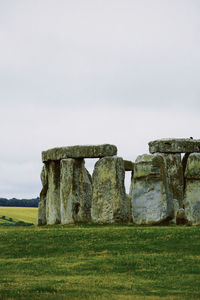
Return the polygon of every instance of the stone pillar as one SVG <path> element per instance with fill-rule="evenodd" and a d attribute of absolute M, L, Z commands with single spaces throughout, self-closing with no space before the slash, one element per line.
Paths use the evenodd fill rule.
<path fill-rule="evenodd" d="M 167 189 L 168 209 L 168 215 L 174 217 L 174 205 L 178 206 L 177 207 L 176 210 L 178 210 L 178 208 L 182 208 L 183 202 L 184 179 L 183 174 L 183 167 L 182 165 L 181 154 L 176 153 L 178 154 L 162 154 L 163 157 L 165 162 L 165 166 L 167 179 Z M 177 205 L 174 203 L 177 202 Z"/>
<path fill-rule="evenodd" d="M 132 203 L 131 199 L 132 200 L 130 195 L 126 194 L 126 209 L 127 217 L 127 221 L 131 223 L 133 222 L 132 217 Z"/>
<path fill-rule="evenodd" d="M 176 222 L 175 218 L 179 207 L 182 207 L 183 197 L 183 187 L 184 183 L 183 176 L 183 171 L 181 159 L 181 155 L 179 154 L 156 153 L 152 155 L 142 155 L 137 158 L 135 165 L 135 172 L 132 180 L 130 192 L 132 199 L 133 218 L 133 222 L 137 224 L 150 224 L 171 221 L 175 223 Z"/>
<path fill-rule="evenodd" d="M 105 157 L 96 162 L 93 174 L 93 187 L 92 204 L 91 213 L 92 221 L 96 223 L 110 223 L 127 221 L 126 202 L 126 196 L 124 182 L 125 173 L 124 166 L 124 162 L 122 158 L 116 157 Z"/>
<path fill-rule="evenodd" d="M 41 175 L 42 189 L 40 194 L 40 198 L 38 210 L 38 215 L 37 224 L 40 225 L 45 225 L 46 223 L 46 202 L 48 186 L 48 175 L 46 165 L 44 165 L 42 169 Z"/>
<path fill-rule="evenodd" d="M 162 222 L 168 217 L 167 208 L 167 179 L 165 169 L 165 162 L 163 156 L 160 154 L 149 155 L 145 154 L 138 157 L 134 165 L 134 174 L 130 190 L 130 195 L 132 199 L 132 211 L 133 223 L 138 224 L 152 224 Z"/>
<path fill-rule="evenodd" d="M 183 206 L 185 210 L 185 215 L 188 221 L 191 225 L 200 225 L 200 153 L 194 153 L 189 155 L 185 172 L 185 178 L 186 182 L 185 193 L 183 202 Z"/>
<path fill-rule="evenodd" d="M 60 190 L 61 204 L 61 223 L 64 224 L 78 222 L 87 222 L 91 221 L 91 209 L 92 187 L 92 182 L 91 177 L 89 173 L 86 169 L 84 165 L 85 165 L 84 159 L 62 159 L 61 162 Z"/>
<path fill-rule="evenodd" d="M 60 161 L 50 161 L 47 163 L 48 169 L 48 189 L 47 193 L 46 210 L 46 214 L 47 224 L 59 224 L 61 220 L 60 213 Z"/>

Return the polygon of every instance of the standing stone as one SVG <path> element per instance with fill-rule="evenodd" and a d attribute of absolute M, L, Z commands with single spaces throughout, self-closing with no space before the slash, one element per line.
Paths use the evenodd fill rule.
<path fill-rule="evenodd" d="M 126 194 L 126 205 L 127 219 L 128 222 L 132 223 L 133 219 L 132 221 L 132 204 L 131 200 L 132 200 L 130 195 Z"/>
<path fill-rule="evenodd" d="M 47 224 L 59 224 L 61 220 L 60 215 L 60 162 L 58 161 L 49 161 L 48 164 L 48 188 L 47 195 L 46 210 L 46 214 Z"/>
<path fill-rule="evenodd" d="M 125 174 L 124 166 L 124 162 L 122 158 L 116 157 L 106 157 L 99 160 L 95 165 L 93 176 L 93 187 L 92 206 L 91 211 L 92 221 L 96 223 L 107 223 L 122 222 L 127 220 L 126 203 L 126 198 L 124 182 Z"/>
<path fill-rule="evenodd" d="M 181 209 L 183 202 L 183 196 L 184 184 L 183 169 L 181 157 L 181 154 L 162 154 L 163 157 L 165 162 L 165 166 L 167 179 L 167 188 L 168 208 L 168 214 L 173 216 L 174 214 L 174 201 L 176 200 L 179 204 L 178 208 L 180 207 Z"/>
<path fill-rule="evenodd" d="M 140 156 L 136 159 L 134 175 L 132 180 L 130 192 L 132 198 L 133 222 L 140 224 L 149 224 L 172 220 L 175 224 L 176 220 L 175 218 L 179 208 L 182 204 L 183 198 L 183 172 L 181 158 L 181 154 L 161 154 L 157 153 L 152 155 L 145 154 Z"/>
<path fill-rule="evenodd" d="M 138 224 L 151 224 L 158 223 L 162 222 L 166 220 L 168 216 L 167 191 L 167 179 L 165 169 L 165 162 L 163 156 L 159 154 L 155 154 L 153 155 L 142 155 L 137 158 L 134 167 L 134 173 L 133 180 L 131 184 L 130 195 L 132 199 L 132 211 L 133 223 Z"/>
<path fill-rule="evenodd" d="M 46 223 L 46 202 L 48 186 L 48 179 L 47 168 L 45 164 L 42 169 L 41 175 L 42 189 L 40 195 L 40 199 L 38 209 L 38 215 L 37 224 L 40 225 L 45 225 Z"/>
<path fill-rule="evenodd" d="M 186 185 L 185 190 L 184 200 L 183 201 L 183 205 L 185 209 L 185 215 L 189 223 L 193 225 L 199 225 L 200 223 L 200 153 L 194 153 L 189 155 L 185 172 Z"/>
<path fill-rule="evenodd" d="M 61 162 L 60 192 L 61 202 L 61 223 L 64 224 L 78 222 L 87 222 L 91 221 L 91 209 L 92 187 L 92 182 L 91 177 L 89 173 L 85 167 L 85 163 L 83 159 L 62 159 Z"/>

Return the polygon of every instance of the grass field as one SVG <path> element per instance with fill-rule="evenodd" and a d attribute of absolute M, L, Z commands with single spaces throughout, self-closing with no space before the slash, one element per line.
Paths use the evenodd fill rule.
<path fill-rule="evenodd" d="M 52 226 L 38 227 L 34 226 L 28 227 L 0 226 L 0 299 L 137 299 L 200 299 L 200 227 L 173 226 L 169 227 L 135 227 L 131 225 L 116 225 L 104 226 L 86 225 Z"/>
<path fill-rule="evenodd" d="M 35 224 L 36 222 L 38 208 L 20 207 L 0 207 L 0 224 L 8 225 L 20 221 L 31 223 Z M 5 216 L 5 219 L 2 219 L 2 216 Z M 8 219 L 12 218 L 12 222 Z"/>

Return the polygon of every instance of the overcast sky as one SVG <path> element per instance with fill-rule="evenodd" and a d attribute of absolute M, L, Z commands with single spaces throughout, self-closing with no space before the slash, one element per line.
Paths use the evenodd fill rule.
<path fill-rule="evenodd" d="M 194 0 L 46 0 L 0 0 L 0 197 L 32 198 L 38 196 L 40 192 L 41 151 L 54 147 L 78 144 L 93 144 L 110 143 L 118 145 L 118 155 L 126 159 L 134 160 L 140 154 L 148 152 L 148 142 L 153 139 L 172 137 L 189 137 L 200 138 L 200 0 Z M 92 172 L 92 163 L 87 162 L 88 169 Z"/>

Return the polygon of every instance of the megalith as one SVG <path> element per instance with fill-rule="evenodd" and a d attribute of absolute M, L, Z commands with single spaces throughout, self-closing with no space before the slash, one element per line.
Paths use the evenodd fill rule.
<path fill-rule="evenodd" d="M 182 164 L 181 155 L 180 153 L 166 153 L 161 155 L 163 156 L 165 163 L 165 168 L 167 180 L 167 188 L 168 208 L 168 213 L 173 216 L 174 212 L 174 202 L 177 201 L 177 209 L 182 207 L 183 203 L 183 195 L 184 185 L 183 168 Z"/>
<path fill-rule="evenodd" d="M 200 150 L 200 141 L 199 139 L 187 138 L 188 139 L 180 138 L 172 138 L 170 139 L 165 139 L 157 140 L 149 142 L 149 151 L 151 154 L 158 153 L 186 153 L 199 152 Z"/>
<path fill-rule="evenodd" d="M 106 157 L 99 159 L 95 165 L 93 174 L 92 178 L 93 184 L 93 188 L 92 203 L 91 212 L 92 222 L 99 223 L 109 223 L 122 222 L 127 221 L 127 208 L 125 188 L 124 183 L 125 171 L 124 166 L 124 162 L 122 158 L 114 156 L 115 157 Z"/>
<path fill-rule="evenodd" d="M 132 213 L 133 223 L 138 224 L 153 224 L 162 222 L 166 220 L 168 216 L 167 189 L 167 178 L 165 168 L 165 162 L 164 158 L 161 154 L 157 154 L 149 155 L 145 154 L 139 156 L 136 160 L 134 166 L 134 174 L 131 185 L 130 191 L 130 195 L 132 199 Z"/>
<path fill-rule="evenodd" d="M 63 159 L 72 158 L 76 159 L 81 158 L 101 158 L 107 156 L 112 156 L 117 154 L 117 147 L 114 145 L 108 144 L 105 144 L 101 145 L 79 145 L 64 147 L 53 148 L 42 152 L 42 161 L 45 162 L 54 160 L 55 161 Z"/>
<path fill-rule="evenodd" d="M 47 166 L 48 174 L 48 186 L 46 202 L 46 216 L 47 224 L 59 224 L 61 220 L 60 211 L 60 161 L 50 161 L 45 165 Z"/>
<path fill-rule="evenodd" d="M 91 222 L 91 210 L 92 188 L 92 181 L 91 176 L 85 167 L 85 163 L 84 159 L 72 159 L 62 159 L 61 162 L 60 192 L 61 210 L 61 223 L 63 224 L 79 222 Z"/>
<path fill-rule="evenodd" d="M 40 200 L 38 208 L 38 215 L 37 224 L 40 225 L 45 225 L 47 221 L 46 220 L 46 201 L 47 197 L 48 183 L 48 173 L 46 165 L 44 165 L 42 169 L 40 177 L 41 179 L 42 185 L 42 189 L 40 195 Z"/>
<path fill-rule="evenodd" d="M 93 158 L 112 157 L 117 154 L 117 148 L 115 145 L 107 144 L 101 145 L 82 145 L 54 148 L 42 152 L 42 160 L 44 165 L 41 177 L 43 187 L 40 196 L 40 200 L 38 214 L 38 225 L 51 224 L 64 224 L 78 222 L 91 222 L 92 179 L 91 176 L 85 167 L 85 163 L 84 158 Z"/>
<path fill-rule="evenodd" d="M 185 214 L 186 218 L 191 225 L 200 225 L 200 153 L 191 153 L 188 158 L 185 173 L 185 193 L 183 202 L 183 206 L 185 210 Z"/>
<path fill-rule="evenodd" d="M 133 219 L 132 221 L 132 204 L 131 200 L 132 200 L 131 196 L 128 194 L 126 194 L 126 211 L 127 221 L 131 223 L 132 223 Z"/>

